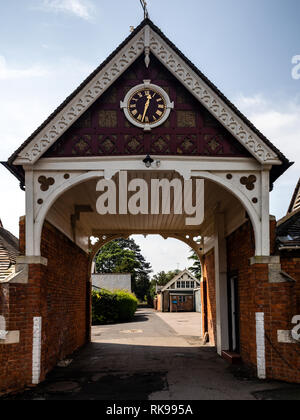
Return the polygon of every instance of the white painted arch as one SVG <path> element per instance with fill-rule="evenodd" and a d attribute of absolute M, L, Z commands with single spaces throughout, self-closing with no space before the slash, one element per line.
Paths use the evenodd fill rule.
<path fill-rule="evenodd" d="M 26 256 L 41 256 L 41 238 L 43 226 L 47 215 L 49 211 L 58 198 L 74 187 L 86 181 L 105 176 L 105 170 L 98 171 L 88 171 L 72 177 L 64 182 L 48 194 L 43 204 L 39 209 L 38 213 L 34 215 L 34 211 L 27 212 L 26 219 Z M 257 210 L 247 196 L 231 182 L 215 174 L 208 171 L 191 171 L 191 176 L 209 180 L 219 185 L 224 188 L 236 197 L 241 203 L 247 212 L 251 221 L 254 230 L 256 250 L 256 256 L 264 256 L 269 255 L 269 250 L 263 245 L 269 241 L 263 239 L 264 228 L 262 216 L 258 214 Z M 29 201 L 36 202 L 36 197 L 31 197 Z M 266 216 L 269 218 L 269 214 Z M 66 172 L 65 170 L 62 174 Z"/>

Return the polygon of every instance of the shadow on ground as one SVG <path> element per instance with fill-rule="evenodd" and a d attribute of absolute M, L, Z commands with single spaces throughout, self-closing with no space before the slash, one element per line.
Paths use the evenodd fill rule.
<path fill-rule="evenodd" d="M 276 382 L 263 382 L 258 380 L 242 366 L 230 367 L 227 362 L 218 356 L 215 348 L 201 345 L 200 337 L 180 335 L 150 309 L 139 309 L 132 323 L 93 327 L 93 342 L 72 355 L 72 364 L 66 363 L 64 367 L 56 367 L 47 377 L 46 381 L 35 388 L 13 396 L 5 397 L 10 400 L 99 400 L 125 401 L 148 400 L 179 401 L 198 400 L 300 400 L 300 387 Z"/>

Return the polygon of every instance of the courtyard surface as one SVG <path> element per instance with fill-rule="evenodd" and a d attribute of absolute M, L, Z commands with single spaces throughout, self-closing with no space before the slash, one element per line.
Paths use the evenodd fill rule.
<path fill-rule="evenodd" d="M 148 308 L 140 308 L 132 323 L 93 327 L 92 332 L 92 343 L 79 351 L 48 375 L 47 380 L 36 388 L 10 398 L 24 400 L 169 400 L 215 400 L 300 399 L 300 387 L 276 382 L 262 382 L 255 379 L 250 379 L 241 367 L 233 368 L 216 354 L 215 348 L 203 346 L 199 336 L 199 328 L 200 315 L 195 313 L 158 313 Z"/>

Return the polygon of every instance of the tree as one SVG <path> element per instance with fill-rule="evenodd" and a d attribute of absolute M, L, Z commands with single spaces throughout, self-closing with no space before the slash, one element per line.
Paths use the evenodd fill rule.
<path fill-rule="evenodd" d="M 153 276 L 151 281 L 150 294 L 151 299 L 153 300 L 156 294 L 156 285 L 160 286 L 164 286 L 171 281 L 174 277 L 180 273 L 180 270 L 173 270 L 175 271 L 170 271 L 166 273 L 165 271 L 162 271 Z"/>
<path fill-rule="evenodd" d="M 140 248 L 133 239 L 117 239 L 103 246 L 96 257 L 96 271 L 99 273 L 130 273 L 132 276 L 132 288 L 137 297 L 141 300 L 144 300 L 145 296 L 149 294 L 150 286 L 150 280 L 149 275 L 152 271 L 151 265 L 147 262 L 142 254 Z"/>
<path fill-rule="evenodd" d="M 175 271 L 170 271 L 166 273 L 165 271 L 159 272 L 158 274 L 154 275 L 151 281 L 151 283 L 155 285 L 164 286 L 170 281 L 177 275 L 180 273 L 180 270 L 173 270 Z"/>
<path fill-rule="evenodd" d="M 188 259 L 192 261 L 193 261 L 193 264 L 190 268 L 189 266 L 189 271 L 198 279 L 200 280 L 202 275 L 202 269 L 201 264 L 199 258 L 196 253 L 192 248 L 191 251 L 190 249 L 191 254 Z"/>

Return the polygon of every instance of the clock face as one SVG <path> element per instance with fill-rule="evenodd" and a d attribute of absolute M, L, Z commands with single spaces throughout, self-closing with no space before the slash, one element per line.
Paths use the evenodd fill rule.
<path fill-rule="evenodd" d="M 166 101 L 162 94 L 154 89 L 145 87 L 137 90 L 131 95 L 128 101 L 128 110 L 130 117 L 140 124 L 150 125 L 159 123 L 165 116 L 167 110 L 167 106 Z"/>

